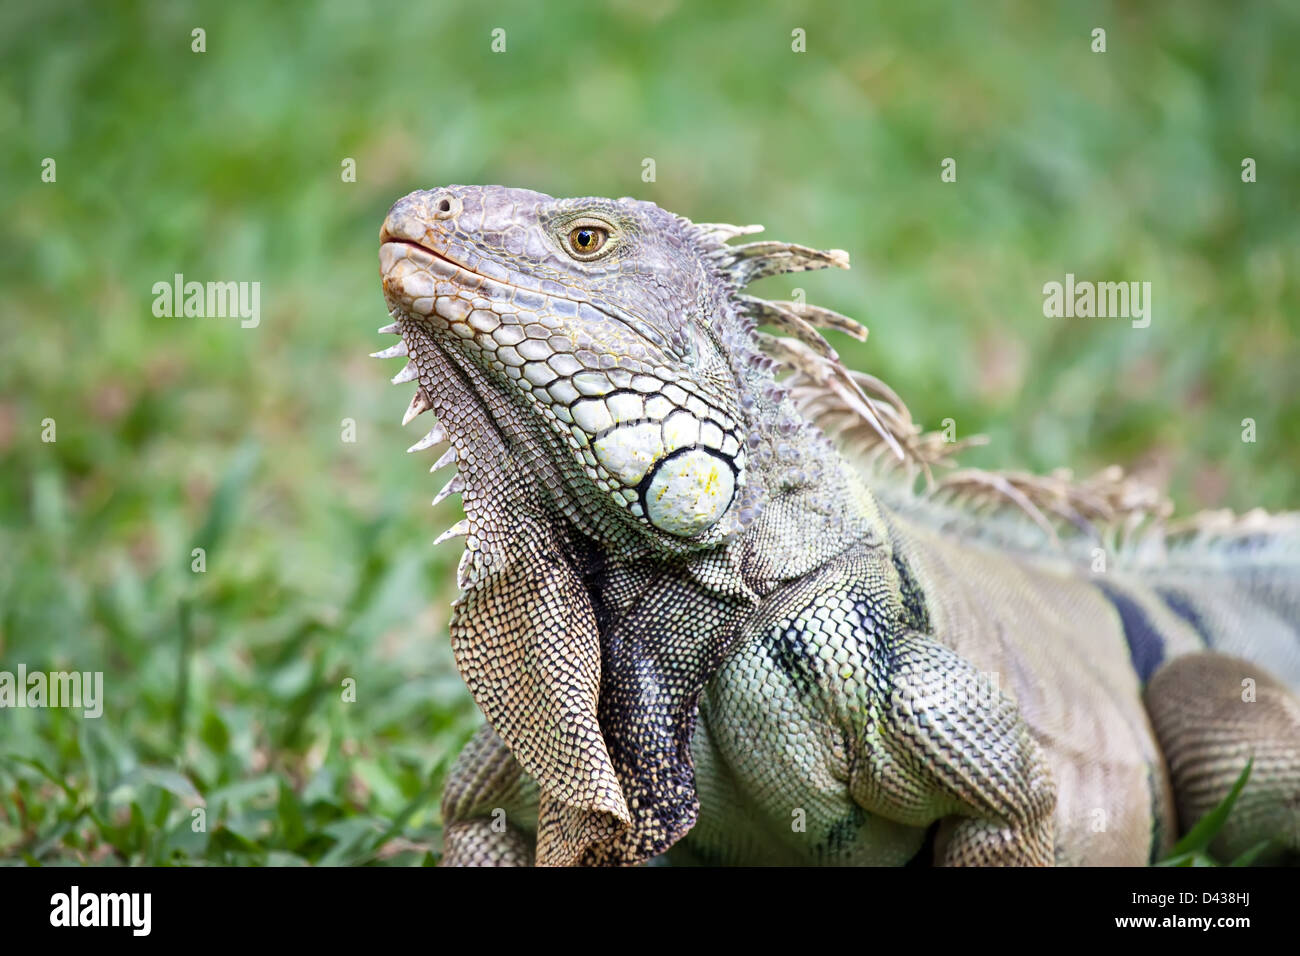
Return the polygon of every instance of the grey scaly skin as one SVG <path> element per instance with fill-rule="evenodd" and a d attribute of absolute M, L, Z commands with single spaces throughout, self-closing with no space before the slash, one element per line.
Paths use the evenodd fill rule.
<path fill-rule="evenodd" d="M 1300 529 L 1289 515 L 1234 519 L 1212 534 L 1152 535 L 1102 582 L 1091 576 L 1079 546 L 1023 543 L 1030 522 L 917 493 L 879 462 L 896 454 L 926 468 L 941 457 L 910 420 L 881 384 L 845 369 L 813 325 L 866 332 L 835 312 L 750 298 L 741 289 L 764 275 L 847 264 L 847 255 L 779 243 L 728 244 L 751 228 L 694 224 L 645 201 L 559 198 L 504 187 L 455 186 L 412 193 L 393 206 L 381 231 L 380 272 L 399 344 L 377 355 L 410 359 L 395 381 L 417 385 L 406 420 L 431 410 L 439 422 L 413 449 L 451 443 L 435 469 L 455 462 L 458 473 L 441 495 L 461 493 L 467 518 L 449 532 L 465 539 L 450 633 L 457 664 L 488 722 L 457 760 L 443 798 L 446 864 L 630 864 L 659 855 L 712 863 L 904 864 L 934 835 L 934 862 L 949 864 L 1141 864 L 1167 849 L 1182 823 L 1227 791 L 1249 755 L 1257 764 L 1229 850 L 1268 836 L 1296 850 L 1300 791 L 1300 594 L 1296 555 Z M 961 472 L 944 489 L 991 488 L 1044 521 L 1036 502 L 1083 517 L 1123 516 L 1130 488 L 1114 480 L 1058 487 L 1024 476 Z M 847 415 L 868 428 L 876 466 L 857 465 L 817 425 Z M 1251 705 L 1238 700 L 1244 678 L 1262 689 Z"/>

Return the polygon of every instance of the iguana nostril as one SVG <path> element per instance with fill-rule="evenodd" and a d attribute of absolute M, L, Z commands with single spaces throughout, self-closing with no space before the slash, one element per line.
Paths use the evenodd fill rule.
<path fill-rule="evenodd" d="M 432 218 L 437 219 L 446 219 L 455 215 L 460 211 L 461 205 L 459 200 L 454 196 L 448 195 L 444 195 L 432 202 L 431 207 Z"/>

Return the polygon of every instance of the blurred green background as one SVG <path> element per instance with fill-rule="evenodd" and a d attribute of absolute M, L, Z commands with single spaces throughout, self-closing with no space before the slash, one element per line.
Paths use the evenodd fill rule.
<path fill-rule="evenodd" d="M 402 451 L 419 433 L 398 427 L 411 390 L 386 385 L 399 363 L 368 360 L 386 318 L 377 275 L 377 229 L 389 204 L 408 190 L 447 183 L 509 183 L 559 195 L 636 195 L 701 221 L 764 222 L 771 237 L 851 251 L 853 271 L 771 279 L 758 291 L 783 298 L 794 288 L 871 326 L 866 346 L 835 339 L 848 360 L 897 386 L 920 423 L 991 435 L 974 464 L 1088 471 L 1114 461 L 1168 483 L 1181 507 L 1300 506 L 1300 398 L 1296 391 L 1300 300 L 1300 15 L 1295 4 L 866 4 L 532 3 L 66 3 L 53 0 L 0 6 L 0 526 L 0 668 L 104 670 L 108 701 L 101 720 L 59 710 L 0 710 L 0 858 L 21 862 L 430 862 L 439 844 L 437 796 L 447 763 L 478 721 L 446 648 L 457 548 L 430 542 L 458 516 L 459 498 L 428 508 L 440 481 Z M 1085 279 L 1152 281 L 1155 317 L 1144 331 L 1118 319 L 1044 319 L 1042 286 L 1069 273 Z M 154 318 L 152 285 L 180 273 L 195 281 L 261 281 L 261 326 L 244 330 L 236 319 Z M 1242 157 L 1258 161 L 1258 183 L 1241 182 Z M 1107 29 L 1107 53 L 1090 52 L 1092 28 Z M 957 183 L 940 182 L 942 158 L 957 159 Z M 1242 419 L 1257 421 L 1258 443 L 1241 442 Z M 206 573 L 191 572 L 192 548 L 206 548 Z M 57 160 L 57 182 L 41 182 L 43 158 Z M 806 30 L 807 53 L 791 52 L 792 29 Z M 191 52 L 193 28 L 205 28 L 207 53 Z M 356 159 L 357 182 L 341 182 L 341 161 Z M 56 420 L 57 442 L 41 442 L 43 419 Z M 657 182 L 641 182 L 644 158 L 656 160 Z M 496 27 L 506 30 L 506 53 L 489 49 Z M 341 441 L 343 419 L 356 421 L 356 442 Z M 356 703 L 342 701 L 344 679 L 356 679 Z"/>

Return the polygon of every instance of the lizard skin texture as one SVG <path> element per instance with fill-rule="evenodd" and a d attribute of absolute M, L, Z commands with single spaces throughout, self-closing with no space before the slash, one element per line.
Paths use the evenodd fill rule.
<path fill-rule="evenodd" d="M 381 231 L 380 273 L 398 344 L 376 355 L 409 359 L 394 381 L 416 386 L 406 421 L 431 410 L 438 422 L 412 450 L 449 444 L 434 470 L 455 463 L 458 473 L 438 497 L 460 493 L 466 517 L 447 534 L 465 539 L 449 633 L 458 668 L 487 721 L 457 760 L 444 793 L 445 865 L 634 864 L 656 857 L 713 864 L 906 864 L 925 848 L 935 863 L 956 865 L 1147 864 L 1227 792 L 1250 756 L 1256 761 L 1238 819 L 1219 838 L 1227 853 L 1271 837 L 1279 852 L 1300 850 L 1300 521 L 1295 514 L 1205 514 L 1172 523 L 1164 500 L 1112 470 L 1085 480 L 965 469 L 934 479 L 956 448 L 914 426 L 903 403 L 883 382 L 844 367 L 817 327 L 866 336 L 857 322 L 817 306 L 765 301 L 742 291 L 763 276 L 849 264 L 847 254 L 776 242 L 731 242 L 759 228 L 694 223 L 645 201 L 561 198 L 500 186 L 452 186 L 411 193 L 392 206 Z"/>

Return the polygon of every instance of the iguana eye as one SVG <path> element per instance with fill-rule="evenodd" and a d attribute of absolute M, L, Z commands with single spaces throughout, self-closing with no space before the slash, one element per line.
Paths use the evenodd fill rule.
<path fill-rule="evenodd" d="M 594 257 L 605 245 L 609 236 L 608 230 L 602 227 L 593 225 L 579 225 L 571 230 L 568 235 L 568 245 L 578 259 L 588 259 Z"/>

